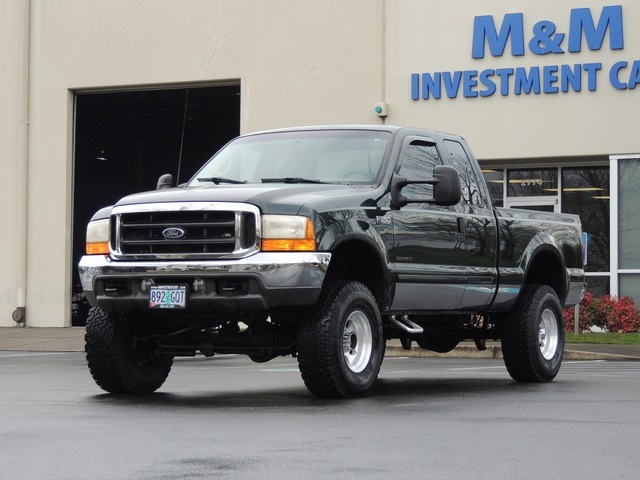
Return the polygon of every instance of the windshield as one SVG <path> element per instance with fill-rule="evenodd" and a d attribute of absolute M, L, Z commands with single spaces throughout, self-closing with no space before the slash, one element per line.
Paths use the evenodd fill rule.
<path fill-rule="evenodd" d="M 327 130 L 325 131 L 303 131 L 271 133 L 239 138 L 230 143 L 207 162 L 188 184 L 190 186 L 199 186 L 207 184 L 240 183 L 330 183 L 371 184 L 375 182 L 379 173 L 387 144 L 391 134 L 387 132 L 359 130 Z"/>

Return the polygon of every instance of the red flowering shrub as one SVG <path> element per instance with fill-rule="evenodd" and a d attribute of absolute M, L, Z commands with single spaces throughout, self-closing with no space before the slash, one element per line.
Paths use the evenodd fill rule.
<path fill-rule="evenodd" d="M 611 332 L 630 333 L 640 331 L 640 312 L 631 298 L 627 296 L 618 299 L 609 295 L 604 295 L 596 299 L 589 293 L 587 293 L 580 304 L 579 311 L 579 332 L 589 331 L 592 326 L 595 326 Z M 565 326 L 567 331 L 573 332 L 575 327 L 574 318 L 574 308 L 568 308 L 563 310 L 563 317 L 565 322 Z"/>
<path fill-rule="evenodd" d="M 608 329 L 610 319 L 614 310 L 614 306 L 616 302 L 616 298 L 607 294 L 593 300 L 592 306 L 588 309 L 588 314 L 591 320 L 592 325 L 599 327 L 606 330 Z"/>
<path fill-rule="evenodd" d="M 640 313 L 636 307 L 634 301 L 630 297 L 626 296 L 615 302 L 614 301 L 612 310 L 608 318 L 609 320 L 607 327 L 608 330 L 613 332 L 630 333 L 640 331 Z"/>
<path fill-rule="evenodd" d="M 590 317 L 589 310 L 591 309 L 594 300 L 592 294 L 586 293 L 582 300 L 579 309 L 579 322 L 578 324 L 580 332 L 589 331 L 593 324 Z M 565 327 L 568 332 L 574 332 L 575 326 L 575 312 L 574 307 L 563 309 L 563 315 Z"/>

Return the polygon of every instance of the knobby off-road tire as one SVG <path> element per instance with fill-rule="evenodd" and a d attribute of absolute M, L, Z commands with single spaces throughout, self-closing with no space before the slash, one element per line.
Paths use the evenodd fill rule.
<path fill-rule="evenodd" d="M 547 382 L 553 380 L 559 371 L 562 362 L 565 340 L 565 333 L 561 307 L 558 297 L 554 290 L 545 285 L 526 285 L 523 289 L 516 305 L 508 314 L 502 331 L 502 349 L 506 368 L 513 379 L 519 382 Z"/>
<path fill-rule="evenodd" d="M 310 392 L 320 397 L 332 398 L 351 397 L 363 395 L 369 391 L 377 378 L 383 358 L 385 345 L 380 314 L 373 296 L 365 285 L 355 282 L 340 281 L 329 284 L 325 287 L 315 306 L 310 310 L 302 326 L 298 339 L 298 361 L 303 380 Z"/>
<path fill-rule="evenodd" d="M 158 389 L 165 381 L 170 371 L 173 361 L 173 357 L 157 357 L 151 355 L 135 342 L 135 338 L 129 326 L 110 312 L 94 307 L 89 312 L 86 325 L 85 344 L 87 363 L 92 376 L 99 387 L 108 392 L 116 394 L 125 393 L 151 393 Z"/>

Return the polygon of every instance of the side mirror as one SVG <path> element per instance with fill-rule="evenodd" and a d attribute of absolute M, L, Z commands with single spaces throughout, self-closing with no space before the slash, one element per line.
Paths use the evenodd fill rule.
<path fill-rule="evenodd" d="M 170 174 L 164 174 L 159 177 L 157 184 L 157 190 L 164 189 L 172 188 L 173 186 L 173 176 Z"/>
<path fill-rule="evenodd" d="M 445 206 L 449 206 L 457 204 L 460 200 L 461 196 L 461 189 L 459 176 L 456 170 L 450 166 L 441 165 L 434 168 L 434 178 L 430 180 L 418 181 L 409 180 L 404 177 L 394 176 L 391 182 L 391 206 L 394 208 L 400 208 L 410 203 L 427 203 Z M 412 199 L 404 196 L 401 192 L 403 188 L 410 184 L 429 184 L 433 185 L 433 198 Z"/>

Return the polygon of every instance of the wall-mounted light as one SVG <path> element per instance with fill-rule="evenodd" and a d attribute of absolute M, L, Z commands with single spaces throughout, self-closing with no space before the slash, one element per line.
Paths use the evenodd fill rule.
<path fill-rule="evenodd" d="M 380 117 L 384 117 L 388 116 L 388 104 L 385 102 L 379 102 L 374 105 L 374 111 L 376 115 Z"/>

